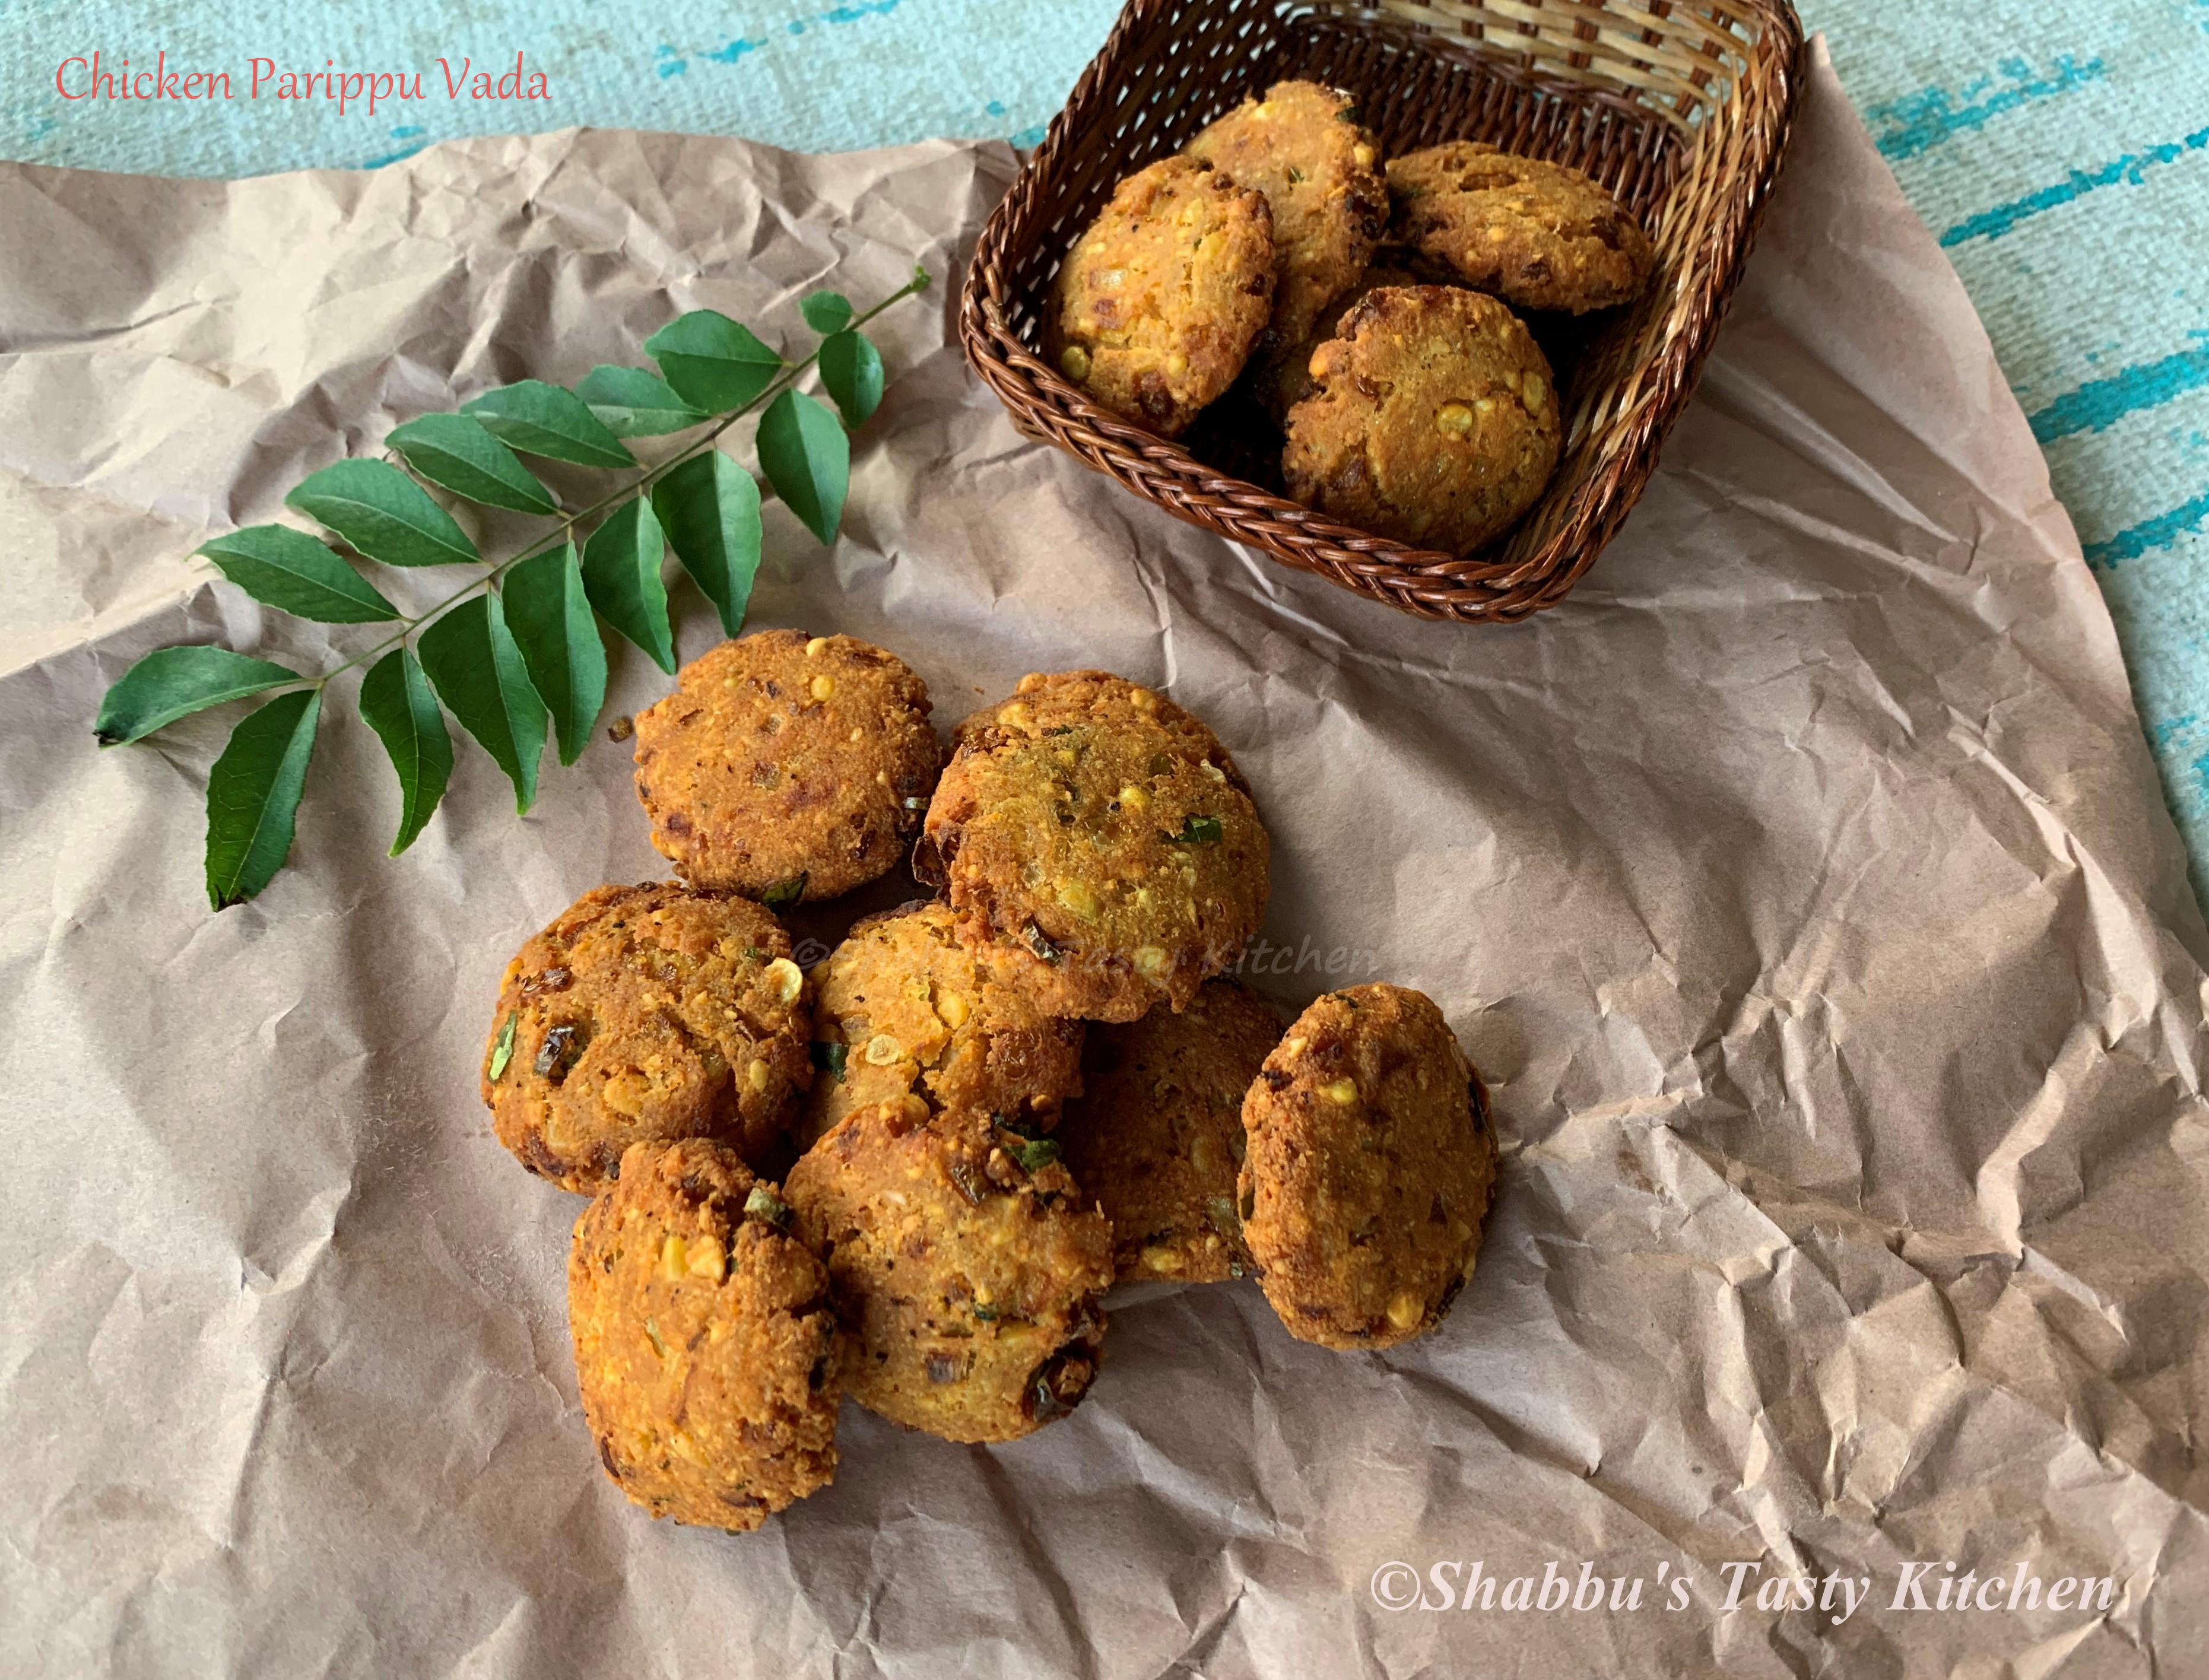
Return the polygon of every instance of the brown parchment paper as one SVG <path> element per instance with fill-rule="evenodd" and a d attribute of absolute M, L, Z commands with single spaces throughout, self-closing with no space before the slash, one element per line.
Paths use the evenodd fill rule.
<path fill-rule="evenodd" d="M 881 640 L 924 672 L 947 725 L 1031 669 L 1101 665 L 1164 686 L 1218 726 L 1255 785 L 1278 846 L 1262 984 L 1286 1002 L 1377 974 L 1436 995 L 1494 1085 L 1508 1154 L 1486 1255 L 1442 1334 L 1385 1356 L 1342 1356 L 1291 1341 L 1249 1284 L 1131 1294 L 1117 1304 L 1102 1380 L 1070 1422 L 994 1450 L 908 1436 L 847 1406 L 836 1484 L 747 1539 L 651 1524 L 600 1475 L 574 1397 L 561 1269 L 578 1201 L 527 1177 L 492 1141 L 474 1080 L 497 975 L 516 943 L 591 885 L 657 876 L 622 749 L 601 739 L 517 822 L 504 781 L 467 745 L 445 809 L 406 858 L 384 861 L 396 790 L 348 702 L 327 720 L 290 868 L 256 904 L 212 916 L 200 888 L 201 794 L 229 714 L 103 754 L 87 728 L 103 689 L 150 646 L 204 639 L 311 663 L 360 641 L 260 612 L 185 557 L 212 532 L 271 517 L 297 478 L 413 413 L 524 375 L 572 379 L 695 304 L 794 330 L 797 298 L 828 281 L 865 302 L 922 262 L 948 276 L 1014 168 L 998 144 L 802 158 L 726 140 L 592 132 L 443 145 L 387 170 L 205 184 L 0 167 L 0 1096 L 9 1168 L 0 1180 L 0 1671 L 58 1675 L 2182 1675 L 2205 1672 L 2203 958 L 2209 952 L 2095 584 L 1966 300 L 1821 69 L 1777 203 L 1700 391 L 1628 525 L 1568 604 L 1513 629 L 1466 629 L 1405 619 L 1177 525 L 1014 432 L 949 344 L 949 283 L 882 322 L 894 387 L 859 448 L 844 537 L 824 553 L 776 507 L 753 617 Z M 1894 1609 L 1910 1561 L 2116 1581 L 2109 1610 Z M 1644 1580 L 1640 1608 L 1387 1608 L 1399 1563 L 1456 1589 L 1476 1561 L 1487 1578 Z M 1855 1612 L 1757 1606 L 1760 1585 L 1792 1574 L 1869 1580 Z M 634 654 L 617 659 L 611 717 L 666 686 Z M 684 655 L 716 634 L 686 593 Z M 1726 1563 L 1757 1565 L 1730 1609 Z"/>

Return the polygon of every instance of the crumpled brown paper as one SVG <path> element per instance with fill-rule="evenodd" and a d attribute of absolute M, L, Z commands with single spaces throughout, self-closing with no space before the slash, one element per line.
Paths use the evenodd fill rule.
<path fill-rule="evenodd" d="M 103 689 L 150 646 L 194 639 L 310 662 L 358 640 L 259 612 L 185 557 L 212 532 L 275 516 L 285 488 L 403 418 L 514 376 L 575 377 L 695 304 L 789 330 L 808 289 L 882 296 L 918 260 L 949 276 L 1014 167 L 997 144 L 802 158 L 724 140 L 592 132 L 442 146 L 388 170 L 205 184 L 0 167 L 0 839 L 7 1173 L 0 1345 L 0 1669 L 15 1675 L 431 1675 L 2181 1674 L 2209 1648 L 2204 1519 L 2204 936 L 2095 584 L 1964 294 L 1821 71 L 1773 215 L 1700 390 L 1628 526 L 1568 604 L 1512 629 L 1417 623 L 1191 531 L 1015 433 L 950 345 L 948 283 L 881 323 L 894 385 L 859 449 L 844 538 L 823 553 L 775 508 L 753 623 L 843 629 L 894 647 L 928 677 L 946 725 L 1030 670 L 1101 665 L 1165 687 L 1217 726 L 1255 785 L 1276 840 L 1275 898 L 1254 978 L 1285 1001 L 1377 975 L 1435 994 L 1494 1086 L 1508 1153 L 1479 1274 L 1439 1335 L 1387 1355 L 1342 1356 L 1291 1341 L 1250 1284 L 1130 1293 L 1116 1307 L 1101 1382 L 1071 1420 L 1008 1448 L 954 1448 L 846 1408 L 836 1484 L 747 1539 L 652 1524 L 601 1476 L 574 1399 L 561 1271 L 577 1201 L 527 1178 L 493 1141 L 474 1080 L 499 969 L 517 942 L 591 885 L 659 875 L 620 748 L 601 740 L 518 822 L 504 781 L 470 745 L 443 812 L 406 858 L 384 862 L 396 790 L 348 703 L 326 722 L 291 868 L 252 906 L 210 915 L 198 876 L 202 778 L 227 718 L 102 754 L 87 728 Z M 2110 1607 L 2008 1608 L 2019 1566 L 2037 1581 L 2109 1579 Z M 633 653 L 618 659 L 610 716 L 647 704 L 666 682 Z M 1800 1575 L 1828 1608 L 1758 1606 L 1759 1588 Z M 1969 1569 L 1993 1609 L 1930 1607 Z M 684 655 L 716 633 L 688 597 Z"/>

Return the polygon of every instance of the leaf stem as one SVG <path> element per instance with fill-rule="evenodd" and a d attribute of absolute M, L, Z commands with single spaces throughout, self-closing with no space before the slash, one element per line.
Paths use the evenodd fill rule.
<path fill-rule="evenodd" d="M 415 617 L 403 618 L 400 628 L 354 656 L 304 684 L 319 692 L 333 679 L 398 644 L 473 595 L 490 587 L 510 569 L 567 542 L 576 526 L 643 491 L 672 468 L 708 450 L 732 425 L 797 382 L 818 361 L 819 346 L 804 358 L 792 364 L 747 404 L 719 418 L 701 437 L 589 505 L 561 519 L 551 535 L 494 566 L 485 574 Z M 874 319 L 896 303 L 926 290 L 930 281 L 918 271 L 908 283 L 848 322 L 843 330 L 854 330 Z"/>

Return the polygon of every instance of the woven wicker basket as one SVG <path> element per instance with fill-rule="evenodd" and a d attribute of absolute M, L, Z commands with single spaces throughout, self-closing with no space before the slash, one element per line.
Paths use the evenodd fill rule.
<path fill-rule="evenodd" d="M 1801 27 L 1787 0 L 1133 0 L 983 233 L 961 296 L 960 333 L 969 359 L 1026 434 L 1053 443 L 1180 517 L 1408 612 L 1468 621 L 1514 620 L 1562 599 L 1620 524 L 1653 469 L 1663 437 L 1687 400 L 1740 272 L 1784 148 L 1800 82 Z M 1451 138 L 1477 138 L 1584 169 L 1635 210 L 1655 239 L 1657 273 L 1646 292 L 1556 354 L 1566 429 L 1558 470 L 1541 500 L 1496 545 L 1468 559 L 1411 547 L 1345 526 L 1279 495 L 1278 464 L 1201 420 L 1188 445 L 1165 441 L 1098 407 L 1038 357 L 1040 312 L 1063 256 L 1125 174 L 1179 148 L 1242 99 L 1285 77 L 1309 77 L 1349 89 L 1390 155 Z"/>

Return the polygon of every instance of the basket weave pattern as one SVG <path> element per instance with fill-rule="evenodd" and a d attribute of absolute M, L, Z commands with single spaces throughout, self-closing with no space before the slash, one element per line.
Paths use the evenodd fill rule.
<path fill-rule="evenodd" d="M 1177 516 L 1405 611 L 1464 621 L 1513 621 L 1562 599 L 1618 527 L 1653 470 L 1661 441 L 1688 399 L 1746 256 L 1782 154 L 1800 83 L 1801 27 L 1785 0 L 1132 0 L 984 232 L 964 286 L 959 324 L 967 357 L 1024 433 L 1052 443 Z M 1656 245 L 1656 273 L 1642 297 L 1606 319 L 1574 359 L 1562 394 L 1565 429 L 1558 468 L 1540 501 L 1498 542 L 1468 559 L 1409 546 L 1343 525 L 1100 408 L 1039 358 L 1041 316 L 1061 261 L 1126 174 L 1180 148 L 1243 99 L 1287 77 L 1308 77 L 1351 90 L 1388 156 L 1453 138 L 1475 138 L 1585 170 L 1639 214 Z"/>

